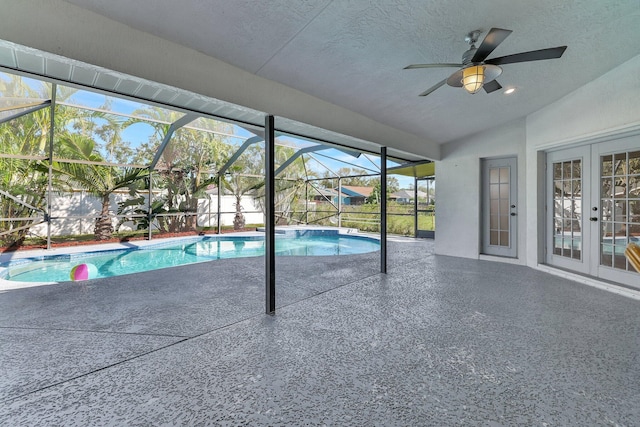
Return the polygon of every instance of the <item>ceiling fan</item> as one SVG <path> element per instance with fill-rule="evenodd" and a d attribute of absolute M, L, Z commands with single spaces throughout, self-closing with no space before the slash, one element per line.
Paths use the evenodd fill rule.
<path fill-rule="evenodd" d="M 478 30 L 469 33 L 464 40 L 470 44 L 470 49 L 463 54 L 461 64 L 455 63 L 414 64 L 403 68 L 406 69 L 452 67 L 461 67 L 456 72 L 420 94 L 420 96 L 428 95 L 445 84 L 454 87 L 462 87 L 473 95 L 483 88 L 487 94 L 503 88 L 495 79 L 502 73 L 501 65 L 550 59 L 560 58 L 568 46 L 563 46 L 519 53 L 490 59 L 486 59 L 512 32 L 511 30 L 492 28 L 488 33 L 478 48 L 474 47 L 482 31 Z"/>

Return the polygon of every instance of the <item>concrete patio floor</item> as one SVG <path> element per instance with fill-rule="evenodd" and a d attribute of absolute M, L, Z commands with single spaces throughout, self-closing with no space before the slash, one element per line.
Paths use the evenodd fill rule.
<path fill-rule="evenodd" d="M 0 426 L 93 425 L 346 425 L 414 426 L 421 425 L 640 425 L 640 301 L 521 266 L 433 255 L 432 241 L 394 238 L 389 243 L 389 274 L 379 275 L 379 253 L 340 257 L 277 258 L 277 315 L 265 316 L 263 258 L 226 260 L 92 281 L 9 290 L 0 294 Z"/>

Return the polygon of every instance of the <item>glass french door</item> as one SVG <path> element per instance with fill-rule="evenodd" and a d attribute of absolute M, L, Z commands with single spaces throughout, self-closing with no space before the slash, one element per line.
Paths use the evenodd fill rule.
<path fill-rule="evenodd" d="M 551 153 L 547 154 L 547 223 L 549 228 L 547 246 L 547 262 L 556 266 L 573 270 L 581 273 L 590 274 L 591 264 L 590 255 L 585 249 L 589 249 L 592 227 L 589 207 L 591 203 L 590 158 L 590 146 L 585 146 Z"/>
<path fill-rule="evenodd" d="M 610 144 L 598 144 L 593 147 L 593 162 L 598 164 L 599 170 L 598 178 L 599 196 L 599 241 L 598 247 L 594 248 L 592 256 L 598 260 L 598 276 L 610 280 L 634 286 L 640 288 L 640 275 L 628 261 L 624 254 L 626 246 L 631 242 L 640 244 L 640 136 L 620 140 Z"/>
<path fill-rule="evenodd" d="M 547 263 L 597 277 L 640 288 L 640 274 L 629 264 L 624 255 L 625 248 L 631 242 L 640 243 L 640 135 L 551 153 L 547 154 Z"/>

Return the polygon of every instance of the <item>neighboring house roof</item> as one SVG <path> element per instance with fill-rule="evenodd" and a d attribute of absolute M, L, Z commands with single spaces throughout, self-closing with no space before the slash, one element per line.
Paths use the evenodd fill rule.
<path fill-rule="evenodd" d="M 413 191 L 410 192 L 406 190 L 400 190 L 390 194 L 390 198 L 393 199 L 413 199 L 414 195 Z"/>
<path fill-rule="evenodd" d="M 350 197 L 369 197 L 373 191 L 375 187 L 363 186 L 350 186 L 342 185 L 342 193 Z"/>
<path fill-rule="evenodd" d="M 324 196 L 328 198 L 334 197 L 337 196 L 338 192 L 332 189 L 328 188 L 315 188 L 316 194 L 315 192 L 314 196 Z"/>

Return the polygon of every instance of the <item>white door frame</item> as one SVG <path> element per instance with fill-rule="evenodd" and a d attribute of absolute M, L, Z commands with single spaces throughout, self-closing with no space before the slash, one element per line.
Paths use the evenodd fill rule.
<path fill-rule="evenodd" d="M 619 198 L 602 194 L 602 169 L 601 165 L 603 156 L 640 151 L 640 135 L 632 135 L 606 141 L 596 142 L 575 147 L 546 152 L 546 189 L 545 262 L 551 265 L 627 285 L 640 288 L 640 274 L 634 271 L 628 271 L 608 265 L 603 265 L 607 249 L 620 258 L 624 242 L 613 248 L 605 240 L 604 232 L 608 222 L 615 227 L 619 221 L 623 226 L 626 220 L 611 219 L 611 213 L 606 208 L 605 204 Z M 553 164 L 580 159 L 582 164 L 581 176 L 582 182 L 580 206 L 581 260 L 558 254 L 557 236 L 562 233 L 557 230 L 558 216 L 554 217 L 554 194 L 555 190 Z M 635 196 L 620 199 L 621 203 L 633 202 L 639 199 Z M 626 216 L 631 215 L 631 211 L 626 211 Z M 637 219 L 627 221 L 637 223 Z M 565 197 L 564 204 L 568 204 Z M 563 227 L 565 236 L 567 231 Z M 609 236 L 609 240 L 614 238 Z"/>
<path fill-rule="evenodd" d="M 591 204 L 591 175 L 590 146 L 581 146 L 573 148 L 547 153 L 546 174 L 546 187 L 547 191 L 546 206 L 546 253 L 545 262 L 552 265 L 586 274 L 592 274 L 591 253 L 583 248 L 589 247 L 592 229 L 589 219 L 589 211 Z M 556 193 L 554 185 L 554 164 L 567 165 L 578 160 L 581 164 L 580 173 L 580 201 L 570 197 L 564 197 L 562 201 L 553 198 Z M 558 184 L 570 186 L 572 176 L 565 178 L 563 176 Z M 571 221 L 578 224 L 579 232 L 575 226 L 570 226 Z M 579 202 L 578 208 L 568 206 Z M 556 215 L 560 212 L 570 211 L 571 213 Z M 563 243 L 563 236 L 567 237 Z M 578 253 L 580 258 L 575 258 Z"/>
<path fill-rule="evenodd" d="M 595 144 L 592 147 L 592 167 L 594 171 L 593 186 L 598 190 L 594 193 L 597 198 L 597 204 L 593 205 L 598 207 L 597 237 L 594 241 L 592 252 L 592 257 L 595 261 L 593 275 L 605 279 L 637 287 L 640 287 L 640 275 L 631 267 L 629 271 L 604 265 L 601 259 L 601 249 L 603 246 L 610 247 L 609 245 L 604 244 L 604 238 L 600 239 L 600 230 L 607 224 L 602 222 L 607 212 L 603 212 L 603 200 L 605 196 L 601 194 L 601 184 L 600 180 L 601 172 L 601 157 L 606 155 L 630 152 L 636 152 L 640 151 L 640 135 L 628 137 L 619 139 L 605 143 Z M 617 246 L 616 252 L 618 259 L 623 257 L 623 250 L 627 242 L 623 242 L 623 246 Z M 620 202 L 626 205 L 627 201 L 634 202 L 639 199 L 636 197 L 621 197 Z M 625 209 L 627 219 L 621 222 L 631 222 L 629 219 L 630 212 Z M 633 222 L 637 222 L 637 218 Z"/>

